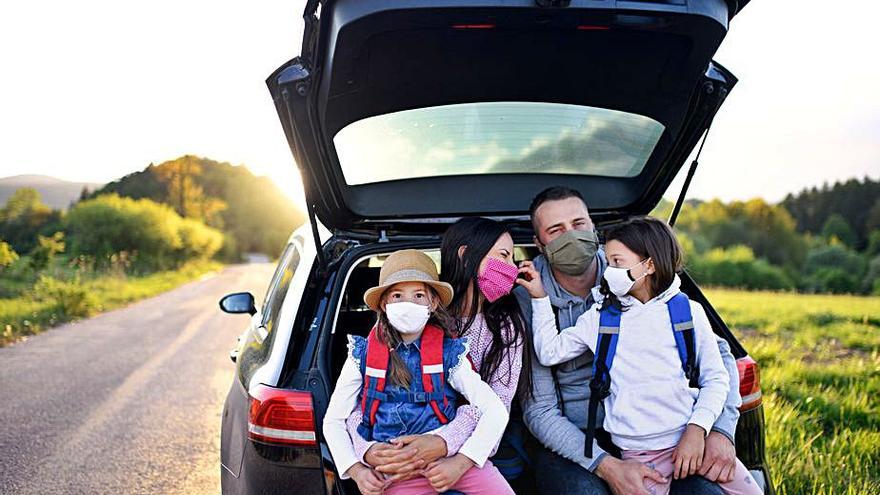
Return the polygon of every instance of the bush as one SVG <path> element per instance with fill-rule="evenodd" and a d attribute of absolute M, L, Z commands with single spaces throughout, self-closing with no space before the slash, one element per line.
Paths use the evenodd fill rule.
<path fill-rule="evenodd" d="M 205 259 L 210 258 L 218 252 L 223 244 L 224 238 L 223 234 L 219 231 L 209 227 L 198 221 L 184 218 L 180 220 L 179 231 L 181 242 L 181 247 L 178 253 L 178 261 L 184 261 L 192 259 Z"/>
<path fill-rule="evenodd" d="M 52 236 L 46 237 L 38 234 L 38 242 L 36 246 L 30 253 L 30 266 L 32 270 L 37 271 L 43 270 L 51 264 L 57 254 L 64 252 L 65 248 L 64 236 L 63 232 L 55 232 Z"/>
<path fill-rule="evenodd" d="M 7 243 L 3 241 L 0 241 L 0 270 L 4 269 L 9 266 L 16 261 L 19 257 L 12 247 Z"/>
<path fill-rule="evenodd" d="M 816 246 L 809 252 L 804 266 L 801 289 L 810 292 L 856 293 L 861 292 L 863 288 L 862 284 L 866 269 L 866 263 L 863 257 L 840 243 Z"/>
<path fill-rule="evenodd" d="M 772 265 L 762 259 L 756 259 L 751 249 L 746 246 L 738 245 L 726 249 L 722 248 L 716 248 L 708 251 L 705 255 L 693 258 L 689 270 L 697 281 L 703 284 L 753 289 L 782 290 L 793 289 L 795 285 L 789 276 L 780 268 Z"/>
<path fill-rule="evenodd" d="M 45 275 L 41 275 L 34 286 L 33 290 L 35 299 L 52 303 L 58 312 L 66 319 L 90 316 L 99 310 L 99 300 L 76 280 L 69 282 L 56 279 Z"/>
<path fill-rule="evenodd" d="M 136 200 L 109 194 L 79 203 L 71 209 L 66 218 L 66 223 L 72 245 L 71 250 L 73 255 L 90 255 L 105 263 L 115 254 L 124 252 L 131 253 L 135 267 L 146 270 L 154 270 L 175 267 L 191 258 L 209 258 L 219 250 L 222 244 L 222 235 L 219 231 L 205 226 L 198 221 L 182 218 L 168 206 L 145 199 Z"/>

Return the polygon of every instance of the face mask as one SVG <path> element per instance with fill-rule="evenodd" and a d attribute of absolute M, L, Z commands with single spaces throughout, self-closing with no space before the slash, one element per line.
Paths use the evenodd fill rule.
<path fill-rule="evenodd" d="M 594 258 L 598 248 L 598 239 L 596 233 L 592 231 L 571 230 L 561 235 L 546 245 L 543 252 L 551 266 L 562 273 L 573 276 L 582 274 L 587 271 Z"/>
<path fill-rule="evenodd" d="M 389 322 L 393 328 L 404 334 L 413 334 L 422 331 L 430 318 L 430 307 L 410 302 L 405 301 L 387 304 L 385 308 L 385 312 Z"/>
<path fill-rule="evenodd" d="M 477 282 L 480 290 L 489 302 L 494 302 L 503 296 L 509 294 L 513 288 L 519 272 L 518 268 L 496 258 L 489 258 L 482 272 L 478 276 Z"/>
<path fill-rule="evenodd" d="M 643 260 L 628 268 L 616 267 L 607 267 L 604 272 L 603 277 L 608 284 L 610 291 L 617 296 L 621 297 L 627 294 L 632 288 L 636 281 L 648 275 L 647 271 L 642 275 L 635 279 L 633 279 L 630 273 L 631 269 L 645 262 L 648 258 Z"/>

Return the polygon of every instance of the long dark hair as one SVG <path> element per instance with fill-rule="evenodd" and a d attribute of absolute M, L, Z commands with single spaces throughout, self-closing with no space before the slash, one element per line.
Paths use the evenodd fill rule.
<path fill-rule="evenodd" d="M 676 274 L 680 272 L 682 267 L 682 249 L 670 226 L 665 222 L 654 217 L 645 216 L 632 218 L 610 228 L 605 234 L 606 246 L 609 241 L 616 240 L 624 245 L 643 259 L 652 258 L 655 272 L 650 277 L 650 292 L 652 299 L 670 287 Z M 611 292 L 607 283 L 603 277 L 600 287 L 600 292 L 604 297 L 601 309 L 613 306 L 621 310 L 625 310 L 617 296 Z"/>
<path fill-rule="evenodd" d="M 479 370 L 482 379 L 487 382 L 497 371 L 504 359 L 513 360 L 511 350 L 519 341 L 523 347 L 521 372 L 519 377 L 503 377 L 509 386 L 511 378 L 518 380 L 518 391 L 531 393 L 531 344 L 522 313 L 515 296 L 511 292 L 492 303 L 484 299 L 481 307 L 480 302 L 481 294 L 477 282 L 481 262 L 502 235 L 510 233 L 504 225 L 494 220 L 477 217 L 469 217 L 461 219 L 449 227 L 443 235 L 441 251 L 441 268 L 440 279 L 452 285 L 455 292 L 449 308 L 450 313 L 461 317 L 455 320 L 457 335 L 464 335 L 474 323 L 480 307 L 487 327 L 493 339 Z M 466 301 L 469 286 L 473 288 L 470 301 Z M 461 246 L 466 246 L 463 256 L 458 256 Z M 466 316 L 462 314 L 465 307 L 471 308 Z"/>
<path fill-rule="evenodd" d="M 412 378 L 410 373 L 402 357 L 397 353 L 398 345 L 403 341 L 400 332 L 391 325 L 381 304 L 376 310 L 377 316 L 377 334 L 378 340 L 388 346 L 390 350 L 390 359 L 388 372 L 389 382 L 404 388 L 409 388 Z M 445 335 L 450 336 L 455 325 L 451 316 L 441 303 L 432 314 L 427 324 L 436 326 L 443 330 Z M 439 301 L 440 297 L 430 285 L 424 284 L 433 301 Z M 382 302 L 385 303 L 385 297 L 390 291 L 386 289 L 382 296 Z"/>

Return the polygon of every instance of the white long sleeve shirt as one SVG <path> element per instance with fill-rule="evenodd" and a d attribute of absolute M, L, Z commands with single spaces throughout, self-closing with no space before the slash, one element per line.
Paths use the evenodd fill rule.
<path fill-rule="evenodd" d="M 460 362 L 448 372 L 448 383 L 470 403 L 480 411 L 480 417 L 470 438 L 459 451 L 473 461 L 481 469 L 501 438 L 509 418 L 508 412 L 498 395 L 481 378 L 472 368 L 466 357 L 468 353 L 467 349 L 461 354 Z M 347 471 L 355 464 L 360 462 L 355 452 L 351 438 L 346 428 L 346 420 L 356 407 L 358 398 L 362 390 L 363 382 L 358 363 L 350 353 L 344 364 L 326 411 L 323 424 L 323 433 L 328 445 L 341 478 L 345 479 L 349 477 Z M 433 433 L 431 432 L 412 432 L 416 433 Z"/>
<path fill-rule="evenodd" d="M 724 406 L 729 389 L 729 380 L 710 324 L 700 303 L 690 302 L 694 327 L 696 362 L 700 369 L 699 390 L 690 388 L 682 368 L 673 334 L 666 302 L 679 292 L 680 281 L 677 275 L 670 287 L 660 295 L 643 304 L 631 295 L 619 298 L 627 309 L 622 313 L 617 348 L 611 371 L 611 394 L 605 401 L 604 429 L 610 433 L 615 444 L 624 450 L 660 450 L 676 446 L 687 424 L 695 424 L 709 432 Z M 602 296 L 594 289 L 596 304 L 579 318 L 574 326 L 558 332 L 551 305 L 547 297 L 532 300 L 534 337 L 534 346 L 539 360 L 543 366 L 557 365 L 580 355 L 588 348 L 594 352 L 597 343 Z"/>

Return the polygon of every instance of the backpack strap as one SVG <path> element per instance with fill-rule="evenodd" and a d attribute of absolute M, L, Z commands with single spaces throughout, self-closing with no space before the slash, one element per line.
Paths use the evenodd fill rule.
<path fill-rule="evenodd" d="M 696 357 L 694 327 L 688 296 L 680 292 L 667 301 L 667 307 L 669 312 L 672 329 L 683 370 L 691 388 L 699 388 L 699 368 L 695 363 Z"/>
<path fill-rule="evenodd" d="M 609 395 L 611 382 L 610 372 L 615 355 L 619 335 L 621 312 L 618 308 L 610 306 L 600 311 L 600 321 L 599 332 L 593 366 L 593 376 L 590 382 L 591 393 L 589 398 L 587 427 L 585 435 L 584 455 L 589 458 L 593 457 L 592 446 L 595 437 L 596 421 L 599 403 Z"/>
<path fill-rule="evenodd" d="M 448 399 L 445 394 L 445 381 L 443 359 L 443 348 L 444 334 L 441 329 L 433 325 L 427 325 L 422 333 L 421 347 L 422 383 L 426 394 L 433 397 L 435 392 L 443 393 L 443 405 L 448 406 Z M 444 415 L 435 398 L 431 398 L 430 405 L 441 424 L 445 424 L 449 422 L 448 418 Z"/>
<path fill-rule="evenodd" d="M 372 440 L 372 428 L 375 423 L 375 418 L 379 405 L 385 397 L 384 393 L 390 353 L 388 347 L 380 341 L 377 334 L 378 330 L 374 325 L 368 336 L 367 343 L 363 390 L 361 403 L 363 417 L 360 432 L 367 440 Z"/>

